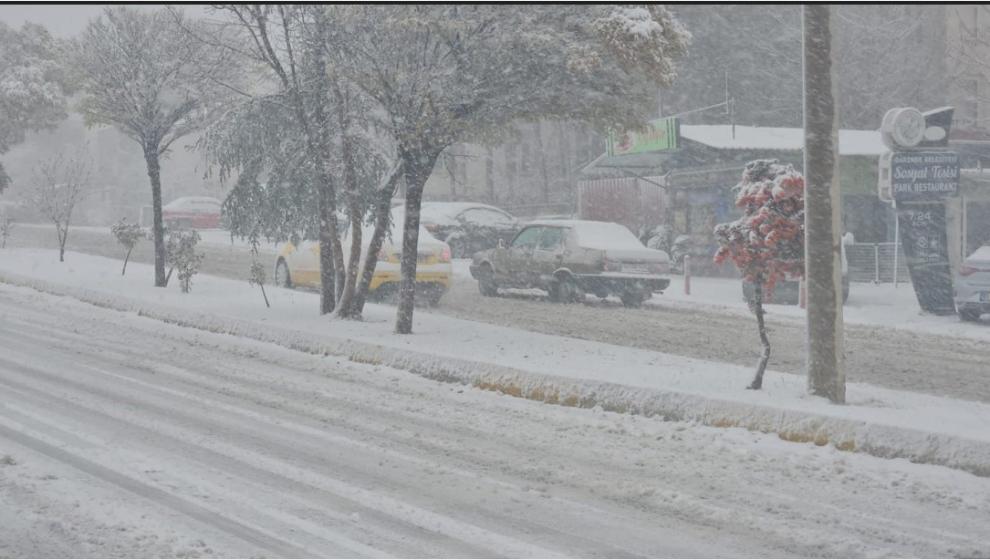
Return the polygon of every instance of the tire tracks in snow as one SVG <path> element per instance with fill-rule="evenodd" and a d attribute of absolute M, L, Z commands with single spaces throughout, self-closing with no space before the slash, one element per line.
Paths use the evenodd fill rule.
<path fill-rule="evenodd" d="M 603 552 L 653 555 L 692 555 L 692 549 L 678 548 L 677 533 L 692 525 L 737 542 L 739 555 L 951 555 L 986 549 L 987 539 L 981 534 L 990 510 L 986 482 L 932 467 L 914 466 L 781 442 L 782 448 L 772 453 L 741 446 L 737 440 L 774 441 L 755 434 L 702 429 L 648 419 L 547 406 L 478 392 L 426 381 L 394 370 L 352 366 L 234 338 L 172 326 L 51 296 L 8 298 L 0 291 L 0 312 L 12 319 L 0 334 L 0 340 L 14 340 L 15 361 L 24 362 L 45 349 L 64 357 L 47 380 L 23 376 L 12 381 L 35 386 L 34 416 L 42 419 L 52 393 L 111 419 L 79 422 L 82 413 L 68 416 L 59 425 L 85 438 L 89 430 L 128 442 L 147 453 L 170 449 L 175 440 L 195 446 L 179 455 L 196 461 L 200 447 L 252 465 L 259 446 L 283 432 L 285 445 L 269 453 L 266 468 L 298 479 L 297 470 L 344 467 L 374 470 L 374 454 L 348 442 L 363 439 L 364 449 L 387 448 L 379 458 L 392 463 L 419 457 L 415 472 L 374 480 L 381 492 L 413 499 L 417 485 L 431 496 L 420 507 L 438 507 L 444 491 L 470 491 L 475 484 L 485 488 L 450 512 L 516 535 L 573 556 Z M 486 513 L 516 502 L 522 504 L 511 512 L 520 520 L 514 526 Z M 603 513 L 617 512 L 617 520 L 590 518 L 595 510 L 574 510 L 572 503 L 591 503 Z M 250 475 L 236 479 L 252 491 L 266 487 L 266 481 Z M 184 494 L 214 489 L 172 478 Z M 584 527 L 587 537 L 568 548 L 558 542 Z M 958 481 L 985 489 L 968 497 L 952 487 Z M 593 524 L 630 526 L 610 537 Z M 263 422 L 278 430 L 250 441 Z M 245 416 L 242 435 L 230 436 L 230 426 Z M 938 473 L 935 482 L 911 478 L 917 472 Z M 304 441 L 311 430 L 327 430 L 328 437 Z M 71 381 L 97 390 L 95 397 L 68 385 Z M 141 362 L 170 361 L 170 367 L 143 367 Z M 424 542 L 405 541 L 406 550 L 423 550 Z M 304 503 L 280 504 L 285 511 L 297 511 Z M 296 443 L 308 460 L 294 462 Z M 350 480 L 359 474 L 340 471 L 332 474 Z M 527 537 L 517 529 L 528 524 L 532 531 Z M 211 458 L 199 472 L 210 475 Z M 86 368 L 112 369 L 109 376 Z M 672 541 L 667 549 L 658 543 L 666 537 Z M 358 478 L 364 486 L 374 477 Z M 141 442 L 149 429 L 153 439 Z"/>

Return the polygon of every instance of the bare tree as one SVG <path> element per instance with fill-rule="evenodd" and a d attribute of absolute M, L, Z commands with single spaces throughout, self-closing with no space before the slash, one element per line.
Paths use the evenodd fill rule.
<path fill-rule="evenodd" d="M 91 21 L 75 44 L 73 61 L 79 75 L 85 95 L 79 107 L 88 124 L 112 125 L 141 146 L 152 191 L 155 286 L 164 287 L 167 283 L 165 271 L 165 243 L 162 217 L 161 160 L 177 140 L 201 128 L 219 106 L 217 99 L 229 90 L 219 78 L 232 71 L 224 51 L 210 48 L 201 43 L 189 40 L 183 29 L 201 26 L 165 9 L 149 12 L 123 6 L 108 7 L 103 15 Z"/>
<path fill-rule="evenodd" d="M 86 148 L 82 147 L 75 153 L 68 156 L 60 153 L 39 164 L 34 173 L 34 187 L 31 194 L 31 199 L 34 205 L 41 214 L 55 225 L 59 248 L 59 261 L 64 262 L 65 247 L 73 212 L 78 202 L 84 198 L 90 183 L 92 169 Z"/>

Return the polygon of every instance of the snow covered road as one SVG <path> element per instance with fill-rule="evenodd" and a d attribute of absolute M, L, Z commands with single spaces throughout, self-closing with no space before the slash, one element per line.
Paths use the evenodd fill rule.
<path fill-rule="evenodd" d="M 986 556 L 990 551 L 990 480 L 948 469 L 855 455 L 734 429 L 722 430 L 640 417 L 546 405 L 456 385 L 433 382 L 400 371 L 311 356 L 260 343 L 182 328 L 23 289 L 0 286 L 0 528 L 0 556 L 721 556 Z"/>

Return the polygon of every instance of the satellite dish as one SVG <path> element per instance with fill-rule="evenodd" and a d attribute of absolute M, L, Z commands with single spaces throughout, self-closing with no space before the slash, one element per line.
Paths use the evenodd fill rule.
<path fill-rule="evenodd" d="M 887 146 L 893 150 L 900 148 L 911 148 L 916 146 L 925 139 L 926 125 L 925 116 L 917 109 L 909 107 L 891 109 L 885 114 L 881 128 L 882 139 Z"/>

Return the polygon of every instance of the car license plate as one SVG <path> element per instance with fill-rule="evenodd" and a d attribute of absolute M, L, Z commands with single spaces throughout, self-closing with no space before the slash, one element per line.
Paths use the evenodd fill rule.
<path fill-rule="evenodd" d="M 636 264 L 625 264 L 622 268 L 622 272 L 626 273 L 635 274 L 648 274 L 649 270 L 646 265 Z"/>
<path fill-rule="evenodd" d="M 982 303 L 990 303 L 990 292 L 984 291 L 979 293 L 979 301 Z"/>

